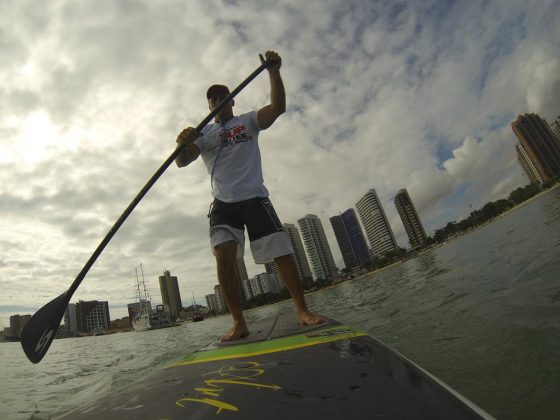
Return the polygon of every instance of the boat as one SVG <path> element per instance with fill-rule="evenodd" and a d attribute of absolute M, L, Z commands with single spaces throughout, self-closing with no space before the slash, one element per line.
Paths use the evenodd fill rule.
<path fill-rule="evenodd" d="M 137 332 L 163 328 L 172 327 L 180 324 L 171 321 L 169 311 L 165 309 L 164 305 L 156 305 L 155 311 L 152 309 L 149 295 L 145 283 L 142 264 L 140 264 L 142 279 L 140 280 L 138 276 L 138 271 L 135 267 L 136 274 L 137 286 L 138 309 L 134 314 L 132 318 L 132 323 L 133 329 Z"/>
<path fill-rule="evenodd" d="M 247 337 L 228 343 L 214 342 L 193 353 L 187 354 L 167 367 L 147 375 L 136 383 L 130 384 L 93 403 L 62 415 L 59 419 L 137 419 L 141 418 L 194 419 L 210 419 L 223 418 L 282 420 L 287 418 L 311 420 L 388 418 L 393 419 L 492 419 L 491 415 L 395 350 L 363 331 L 333 319 L 317 326 L 301 326 L 297 318 L 292 314 L 270 317 L 249 325 L 250 333 Z"/>
<path fill-rule="evenodd" d="M 197 308 L 196 308 L 192 318 L 193 323 L 194 322 L 199 322 L 204 320 L 204 317 L 201 311 Z"/>
<path fill-rule="evenodd" d="M 192 296 L 193 298 L 193 304 L 192 306 L 193 310 L 192 321 L 195 322 L 199 322 L 204 320 L 204 316 L 202 311 L 201 311 L 199 307 L 196 303 L 194 295 L 194 291 Z"/>

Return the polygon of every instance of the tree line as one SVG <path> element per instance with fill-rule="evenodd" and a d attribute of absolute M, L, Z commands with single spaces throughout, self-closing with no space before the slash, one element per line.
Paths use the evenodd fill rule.
<path fill-rule="evenodd" d="M 444 227 L 435 231 L 433 236 L 428 237 L 426 245 L 431 245 L 444 242 L 449 238 L 459 233 L 467 231 L 486 223 L 494 219 L 501 214 L 529 199 L 541 192 L 552 187 L 552 186 L 560 181 L 560 176 L 558 176 L 542 184 L 531 183 L 523 187 L 519 187 L 512 191 L 507 199 L 501 199 L 494 202 L 488 202 L 482 208 L 472 211 L 467 218 L 458 222 L 450 222 Z"/>

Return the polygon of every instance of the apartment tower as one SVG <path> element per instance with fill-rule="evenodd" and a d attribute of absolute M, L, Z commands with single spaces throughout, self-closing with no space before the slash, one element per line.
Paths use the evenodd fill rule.
<path fill-rule="evenodd" d="M 520 164 L 525 175 L 529 178 L 532 183 L 536 183 L 541 184 L 544 182 L 539 172 L 531 160 L 531 159 L 525 150 L 521 145 L 515 145 L 518 160 Z"/>
<path fill-rule="evenodd" d="M 227 306 L 226 306 L 224 297 L 221 288 L 219 284 L 214 286 L 214 294 L 217 306 L 218 313 L 219 312 L 227 312 L 228 310 Z"/>
<path fill-rule="evenodd" d="M 240 289 L 241 299 L 243 305 L 250 297 L 245 292 L 243 286 L 243 282 L 249 279 L 247 270 L 244 261 L 243 257 L 237 258 L 236 262 L 235 271 L 236 280 Z"/>
<path fill-rule="evenodd" d="M 294 250 L 293 258 L 296 265 L 300 281 L 306 278 L 312 278 L 312 275 L 308 260 L 306 256 L 305 251 L 298 228 L 294 224 L 283 223 L 283 229 L 287 234 Z M 273 261 L 264 265 L 268 274 L 277 274 L 281 287 L 286 287 L 283 281 L 279 276 L 277 264 Z"/>
<path fill-rule="evenodd" d="M 21 338 L 21 332 L 27 323 L 31 319 L 31 315 L 14 315 L 10 317 L 10 336 L 16 338 Z"/>
<path fill-rule="evenodd" d="M 77 318 L 76 309 L 76 304 L 69 303 L 65 312 L 64 317 L 64 328 L 68 334 L 74 334 L 78 332 Z"/>
<path fill-rule="evenodd" d="M 169 308 L 170 318 L 174 322 L 179 316 L 182 309 L 182 303 L 178 283 L 178 278 L 175 276 L 171 276 L 170 271 L 164 269 L 164 275 L 159 277 L 159 282 L 160 288 L 163 304 Z"/>
<path fill-rule="evenodd" d="M 339 215 L 334 216 L 329 219 L 334 232 L 346 268 L 348 269 L 360 267 L 364 267 L 371 263 L 371 259 L 367 244 L 354 209 L 351 208 Z"/>
<path fill-rule="evenodd" d="M 414 248 L 420 247 L 427 239 L 427 237 L 424 229 L 414 205 L 406 189 L 401 189 L 397 194 L 394 200 L 397 210 L 407 233 L 411 247 Z"/>
<path fill-rule="evenodd" d="M 336 278 L 337 272 L 333 257 L 321 222 L 317 215 L 308 214 L 302 218 L 298 219 L 298 225 L 311 268 L 312 275 L 314 280 L 322 279 L 329 280 Z"/>
<path fill-rule="evenodd" d="M 108 330 L 110 327 L 110 318 L 108 302 L 106 301 L 84 301 L 80 300 L 76 305 L 77 330 L 83 332 L 93 332 L 103 330 Z"/>
<path fill-rule="evenodd" d="M 393 233 L 375 189 L 370 189 L 356 204 L 356 208 L 370 244 L 372 248 L 373 254 L 377 257 L 397 249 L 397 244 Z"/>
<path fill-rule="evenodd" d="M 214 294 L 209 294 L 205 296 L 205 299 L 210 312 L 215 313 L 219 312 L 216 295 Z"/>
<path fill-rule="evenodd" d="M 552 130 L 558 139 L 560 139 L 560 116 L 558 116 L 555 121 L 552 122 L 551 125 L 550 124 Z"/>
<path fill-rule="evenodd" d="M 529 160 L 534 167 L 538 177 L 533 177 L 527 170 L 527 164 L 524 164 L 518 148 L 518 157 L 524 170 L 534 183 L 536 179 L 540 179 L 544 182 L 560 174 L 560 141 L 546 121 L 536 114 L 527 114 L 518 116 L 517 120 L 512 123 L 512 129 L 519 140 L 520 144 Z"/>

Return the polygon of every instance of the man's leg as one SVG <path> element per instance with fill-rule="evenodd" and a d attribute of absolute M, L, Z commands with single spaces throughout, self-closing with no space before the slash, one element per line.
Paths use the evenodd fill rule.
<path fill-rule="evenodd" d="M 231 331 L 220 340 L 223 341 L 232 341 L 248 335 L 249 333 L 242 311 L 241 297 L 240 292 L 240 286 L 236 280 L 235 274 L 235 270 L 237 247 L 236 241 L 228 241 L 215 246 L 215 253 L 217 264 L 217 272 L 218 278 L 224 298 L 234 320 L 234 325 Z"/>
<path fill-rule="evenodd" d="M 274 259 L 278 267 L 280 275 L 294 301 L 300 322 L 305 325 L 312 325 L 319 324 L 327 320 L 322 316 L 311 313 L 307 307 L 303 291 L 303 288 L 299 280 L 298 272 L 292 255 L 285 255 Z"/>

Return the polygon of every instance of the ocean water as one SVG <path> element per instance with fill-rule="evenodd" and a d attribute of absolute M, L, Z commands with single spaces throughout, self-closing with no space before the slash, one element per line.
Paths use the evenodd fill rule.
<path fill-rule="evenodd" d="M 313 310 L 363 329 L 404 354 L 499 419 L 560 419 L 560 188 L 537 198 L 494 222 L 421 256 L 358 279 L 306 296 Z M 133 332 L 55 341 L 44 360 L 36 366 L 28 362 L 18 343 L 0 343 L 0 372 L 2 380 L 0 395 L 0 419 L 49 419 L 78 405 L 87 403 L 141 378 L 185 353 L 193 351 L 221 336 L 231 325 L 227 316 L 167 329 L 138 333 Z M 292 310 L 291 300 L 245 312 L 249 321 Z"/>

